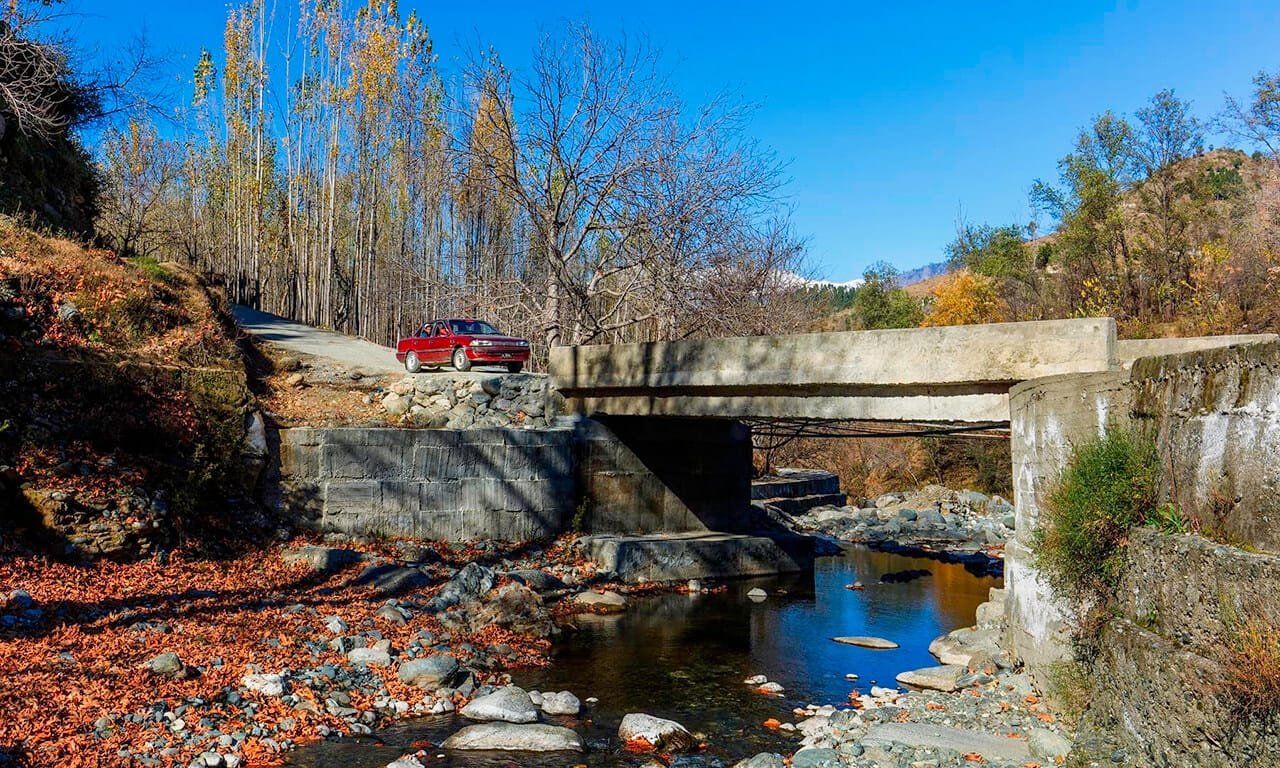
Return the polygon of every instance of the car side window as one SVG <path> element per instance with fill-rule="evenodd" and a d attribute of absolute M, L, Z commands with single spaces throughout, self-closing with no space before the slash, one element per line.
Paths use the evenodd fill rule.
<path fill-rule="evenodd" d="M 446 335 L 446 328 L 443 322 L 436 323 L 433 335 L 436 336 L 442 336 Z"/>

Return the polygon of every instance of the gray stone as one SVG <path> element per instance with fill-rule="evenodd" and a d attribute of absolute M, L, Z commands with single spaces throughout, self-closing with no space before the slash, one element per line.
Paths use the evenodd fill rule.
<path fill-rule="evenodd" d="M 483 721 L 500 721 L 519 724 L 536 722 L 539 717 L 537 708 L 526 691 L 516 686 L 507 686 L 487 695 L 475 698 L 460 710 L 461 715 L 469 719 Z"/>
<path fill-rule="evenodd" d="M 955 664 L 948 664 L 903 672 L 896 676 L 897 683 L 911 687 L 951 692 L 958 689 L 958 679 L 967 673 L 967 669 L 963 666 Z"/>
<path fill-rule="evenodd" d="M 181 674 L 186 669 L 177 654 L 170 652 L 166 652 L 155 657 L 148 662 L 148 667 L 153 674 L 165 676 L 176 676 Z"/>
<path fill-rule="evenodd" d="M 824 748 L 805 748 L 796 752 L 792 759 L 791 768 L 839 768 L 842 764 L 839 754 L 834 749 Z"/>
<path fill-rule="evenodd" d="M 608 612 L 620 612 L 627 608 L 626 598 L 616 592 L 608 591 L 601 593 L 589 590 L 574 596 L 573 600 L 575 604 L 597 610 Z"/>
<path fill-rule="evenodd" d="M 407 412 L 412 404 L 412 399 L 393 392 L 386 395 L 381 401 L 384 409 L 392 416 L 400 416 Z"/>
<path fill-rule="evenodd" d="M 900 744 L 916 747 L 948 750 L 962 754 L 977 754 L 989 761 L 1006 761 L 1020 765 L 1030 760 L 1030 752 L 1026 741 L 984 732 L 972 731 L 927 723 L 882 723 L 874 726 L 868 731 L 862 741 L 869 751 L 873 746 Z"/>
<path fill-rule="evenodd" d="M 280 555 L 286 564 L 305 563 L 314 571 L 323 572 L 341 569 L 366 559 L 366 554 L 353 550 L 310 545 L 299 547 L 283 551 Z"/>
<path fill-rule="evenodd" d="M 1027 740 L 1032 755 L 1040 760 L 1052 761 L 1058 757 L 1064 757 L 1071 751 L 1072 741 L 1060 733 L 1041 728 L 1032 728 L 1028 734 Z"/>
<path fill-rule="evenodd" d="M 355 584 L 372 586 L 377 593 L 384 595 L 396 595 L 421 589 L 430 585 L 431 579 L 418 568 L 390 563 L 383 563 L 370 566 L 364 569 L 355 580 Z"/>
<path fill-rule="evenodd" d="M 348 661 L 355 665 L 378 666 L 390 666 L 391 662 L 390 654 L 386 650 L 375 648 L 355 648 L 348 652 L 347 657 Z"/>
<path fill-rule="evenodd" d="M 462 750 L 518 751 L 531 752 L 567 751 L 581 752 L 583 748 L 582 738 L 576 733 L 565 727 L 542 724 L 516 724 L 499 722 L 467 726 L 445 740 L 442 745 L 445 749 Z"/>
<path fill-rule="evenodd" d="M 279 674 L 248 674 L 241 679 L 241 684 L 245 689 L 270 697 L 278 697 L 284 694 L 286 686 L 283 676 Z"/>
<path fill-rule="evenodd" d="M 473 562 L 466 565 L 448 581 L 434 600 L 447 607 L 474 600 L 489 592 L 494 586 L 497 577 L 493 570 Z"/>
<path fill-rule="evenodd" d="M 786 763 L 782 755 L 775 753 L 760 753 L 752 757 L 734 764 L 734 768 L 785 768 Z"/>
<path fill-rule="evenodd" d="M 619 728 L 619 737 L 625 742 L 643 740 L 660 752 L 674 752 L 692 750 L 696 745 L 696 741 L 690 732 L 677 722 L 641 713 L 633 713 L 625 715 Z"/>
<path fill-rule="evenodd" d="M 834 642 L 866 648 L 887 650 L 888 649 L 896 649 L 900 647 L 898 643 L 882 638 L 867 636 L 846 636 L 831 638 Z"/>
<path fill-rule="evenodd" d="M 509 572 L 508 576 L 513 580 L 525 585 L 537 592 L 543 592 L 562 589 L 566 587 L 565 582 L 553 575 L 544 571 L 535 569 L 521 569 Z"/>
<path fill-rule="evenodd" d="M 405 683 L 423 688 L 432 689 L 447 685 L 459 671 L 459 663 L 454 657 L 441 654 L 424 658 L 405 661 L 400 664 L 397 673 L 400 680 Z"/>
<path fill-rule="evenodd" d="M 544 712 L 551 715 L 577 715 L 581 709 L 581 702 L 575 695 L 568 691 L 562 691 L 555 693 L 542 693 L 540 705 Z"/>

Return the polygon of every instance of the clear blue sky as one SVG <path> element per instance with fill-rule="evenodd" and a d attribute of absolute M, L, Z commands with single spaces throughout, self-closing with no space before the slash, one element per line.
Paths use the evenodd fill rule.
<path fill-rule="evenodd" d="M 1018 3 L 700 2 L 696 0 L 605 3 L 576 0 L 489 0 L 475 3 L 401 0 L 402 10 L 417 9 L 432 31 L 443 68 L 454 69 L 464 51 L 493 45 L 513 68 L 525 63 L 541 29 L 584 18 L 602 31 L 643 35 L 664 50 L 676 85 L 692 101 L 726 90 L 760 105 L 750 131 L 789 164 L 787 194 L 799 232 L 808 237 L 819 275 L 840 281 L 855 278 L 870 263 L 883 258 L 905 270 L 940 259 L 960 216 L 976 222 L 1007 223 L 1029 221 L 1026 193 L 1033 178 L 1053 178 L 1079 127 L 1107 108 L 1129 113 L 1160 88 L 1171 87 L 1207 118 L 1221 109 L 1224 90 L 1243 97 L 1258 69 L 1280 70 L 1280 2 L 1195 1 Z M 218 50 L 227 3 L 217 0 L 146 2 L 139 0 L 70 0 L 85 16 L 74 23 L 81 41 L 108 51 L 144 25 L 155 46 L 173 52 L 173 76 L 186 78 L 201 46 Z M 294 0 L 275 0 L 283 12 Z"/>

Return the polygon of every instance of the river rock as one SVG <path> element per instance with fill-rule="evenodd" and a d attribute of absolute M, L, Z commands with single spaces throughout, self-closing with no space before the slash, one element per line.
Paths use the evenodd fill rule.
<path fill-rule="evenodd" d="M 537 637 L 547 637 L 555 631 L 554 623 L 545 609 L 542 599 L 531 589 L 519 583 L 511 583 L 502 587 L 468 618 L 473 632 L 489 625 L 509 629 L 518 634 Z"/>
<path fill-rule="evenodd" d="M 833 641 L 838 643 L 872 649 L 880 649 L 884 650 L 900 648 L 899 644 L 887 639 L 870 636 L 845 636 L 832 638 Z"/>
<path fill-rule="evenodd" d="M 170 677 L 176 677 L 182 675 L 185 667 L 177 654 L 170 652 L 160 654 L 152 659 L 148 663 L 148 668 L 153 674 Z"/>
<path fill-rule="evenodd" d="M 324 572 L 341 569 L 365 559 L 367 556 L 363 553 L 353 550 L 310 545 L 306 545 L 282 551 L 281 557 L 286 564 L 305 563 L 313 570 L 319 572 Z"/>
<path fill-rule="evenodd" d="M 576 733 L 565 727 L 542 724 L 516 724 L 499 722 L 467 726 L 446 739 L 442 745 L 445 749 L 465 750 L 521 751 L 532 752 L 565 751 L 581 752 L 583 748 L 582 738 Z"/>
<path fill-rule="evenodd" d="M 806 748 L 798 751 L 793 755 L 791 768 L 837 768 L 842 765 L 839 754 L 835 750 L 827 748 Z"/>
<path fill-rule="evenodd" d="M 388 764 L 385 768 L 425 768 L 423 764 L 416 758 L 410 755 L 406 755 Z"/>
<path fill-rule="evenodd" d="M 905 686 L 949 692 L 957 691 L 959 678 L 967 673 L 967 669 L 962 665 L 948 664 L 903 672 L 896 676 L 897 682 Z"/>
<path fill-rule="evenodd" d="M 754 602 L 760 602 L 765 600 L 768 596 L 766 591 L 761 588 L 754 588 L 747 592 L 747 597 Z"/>
<path fill-rule="evenodd" d="M 360 586 L 369 585 L 380 595 L 396 595 L 420 589 L 430 585 L 431 579 L 418 568 L 390 563 L 383 563 L 367 566 L 353 582 Z"/>
<path fill-rule="evenodd" d="M 445 585 L 432 603 L 445 608 L 475 600 L 492 590 L 498 577 L 493 570 L 472 562 L 460 569 Z"/>
<path fill-rule="evenodd" d="M 1073 744 L 1071 740 L 1059 733 L 1041 728 L 1032 728 L 1028 734 L 1028 745 L 1033 756 L 1039 759 L 1050 762 L 1059 757 L 1065 757 L 1071 750 Z"/>
<path fill-rule="evenodd" d="M 407 412 L 412 404 L 412 399 L 401 395 L 394 392 L 390 392 L 382 399 L 381 404 L 388 414 L 395 416 L 399 416 Z"/>
<path fill-rule="evenodd" d="M 241 679 L 241 686 L 250 691 L 269 697 L 278 697 L 283 695 L 285 691 L 285 685 L 284 678 L 279 674 L 248 674 Z"/>
<path fill-rule="evenodd" d="M 761 753 L 735 764 L 733 768 L 785 768 L 785 761 L 782 755 L 774 753 Z"/>
<path fill-rule="evenodd" d="M 577 715 L 581 709 L 581 702 L 574 694 L 568 691 L 562 691 L 555 693 L 543 693 L 539 704 L 544 712 L 551 715 Z"/>
<path fill-rule="evenodd" d="M 390 654 L 386 650 L 377 648 L 355 648 L 348 652 L 347 658 L 352 664 L 370 666 L 390 666 L 391 662 Z"/>
<path fill-rule="evenodd" d="M 625 610 L 627 606 L 626 598 L 616 592 L 608 591 L 601 593 L 589 590 L 576 595 L 573 599 L 574 604 L 608 612 L 619 612 Z"/>
<path fill-rule="evenodd" d="M 402 682 L 422 688 L 433 689 L 446 685 L 455 675 L 460 667 L 456 658 L 441 654 L 424 658 L 405 661 L 400 664 L 397 673 L 399 678 Z"/>
<path fill-rule="evenodd" d="M 535 723 L 539 718 L 538 709 L 525 690 L 516 686 L 507 686 L 485 696 L 477 697 L 461 709 L 460 714 L 468 719 L 482 721 L 500 721 L 519 724 Z"/>
<path fill-rule="evenodd" d="M 554 575 L 538 569 L 521 569 L 512 571 L 507 574 L 512 580 L 522 584 L 537 592 L 545 592 L 562 589 L 566 587 L 565 583 Z"/>
<path fill-rule="evenodd" d="M 691 750 L 696 746 L 696 741 L 690 732 L 677 722 L 641 713 L 625 714 L 619 729 L 619 737 L 626 742 L 643 740 L 660 752 L 671 752 Z"/>

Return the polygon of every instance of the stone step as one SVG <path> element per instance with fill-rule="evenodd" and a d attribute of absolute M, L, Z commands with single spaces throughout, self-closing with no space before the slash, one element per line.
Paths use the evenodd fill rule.
<path fill-rule="evenodd" d="M 799 515 L 821 506 L 844 507 L 847 503 L 847 496 L 841 492 L 833 494 L 819 494 L 794 497 L 784 497 L 770 498 L 757 501 L 774 507 L 790 515 Z"/>
<path fill-rule="evenodd" d="M 821 470 L 779 469 L 776 476 L 766 477 L 752 482 L 751 498 L 757 500 L 829 494 L 836 494 L 840 492 L 839 479 L 835 474 Z"/>
<path fill-rule="evenodd" d="M 865 747 L 894 743 L 918 747 L 926 747 L 950 750 L 963 754 L 975 753 L 987 759 L 1022 763 L 1031 760 L 1031 751 L 1026 740 L 986 733 L 921 723 L 882 723 L 872 727 L 862 741 Z"/>

